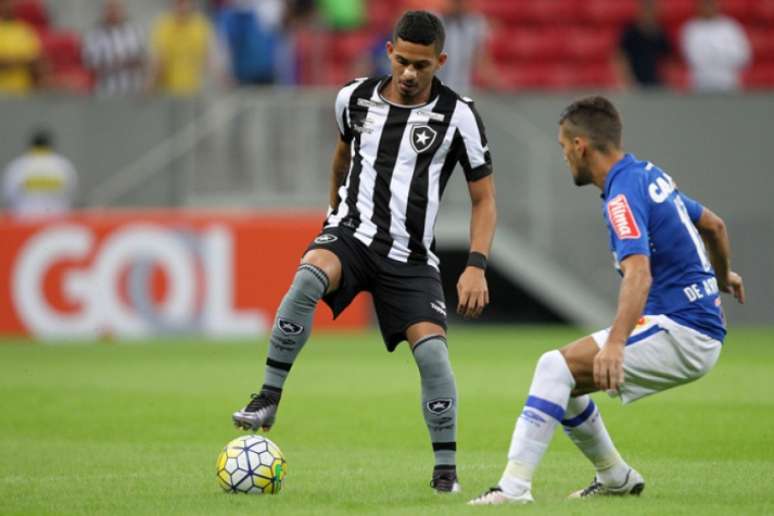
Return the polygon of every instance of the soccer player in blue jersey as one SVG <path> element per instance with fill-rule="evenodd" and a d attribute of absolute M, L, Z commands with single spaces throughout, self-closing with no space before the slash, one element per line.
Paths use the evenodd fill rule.
<path fill-rule="evenodd" d="M 624 153 L 621 146 L 622 123 L 615 106 L 603 97 L 590 97 L 572 103 L 560 116 L 559 142 L 576 185 L 595 184 L 602 192 L 602 214 L 608 229 L 615 265 L 622 277 L 617 310 L 612 326 L 540 356 L 525 405 L 516 424 L 508 455 L 508 462 L 499 484 L 468 503 L 476 505 L 532 502 L 531 485 L 533 474 L 547 447 L 558 424 L 597 469 L 591 485 L 570 495 L 575 498 L 605 495 L 639 495 L 646 486 L 643 477 L 623 460 L 613 443 L 589 394 L 600 389 L 618 397 L 625 403 L 698 379 L 713 367 L 719 356 L 726 330 L 719 292 L 731 293 L 741 304 L 745 301 L 742 278 L 730 269 L 730 245 L 724 223 L 716 214 L 679 191 L 673 179 L 654 164 Z"/>

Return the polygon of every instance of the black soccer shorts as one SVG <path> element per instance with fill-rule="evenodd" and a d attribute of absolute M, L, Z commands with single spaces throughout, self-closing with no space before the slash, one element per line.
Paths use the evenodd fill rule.
<path fill-rule="evenodd" d="M 351 231 L 345 228 L 327 228 L 311 243 L 307 250 L 326 249 L 336 254 L 342 264 L 342 274 L 339 289 L 322 297 L 333 313 L 334 319 L 346 309 L 359 292 L 366 291 L 372 295 L 381 333 L 388 351 L 392 352 L 406 337 L 406 330 L 414 324 L 421 322 L 431 322 L 447 329 L 446 305 L 439 272 L 430 265 L 422 263 L 404 263 L 380 256 L 356 238 Z"/>

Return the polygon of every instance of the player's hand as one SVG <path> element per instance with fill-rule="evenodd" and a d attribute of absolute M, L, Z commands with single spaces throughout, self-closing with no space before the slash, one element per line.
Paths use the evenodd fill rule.
<path fill-rule="evenodd" d="M 719 289 L 723 292 L 732 294 L 738 301 L 739 303 L 744 304 L 745 300 L 745 292 L 742 277 L 735 272 L 729 270 L 726 281 L 719 281 Z"/>
<path fill-rule="evenodd" d="M 487 283 L 484 270 L 476 267 L 468 266 L 461 275 L 457 284 L 458 302 L 457 309 L 457 313 L 467 318 L 477 318 L 489 302 L 489 295 Z"/>
<path fill-rule="evenodd" d="M 624 354 L 624 343 L 616 343 L 608 341 L 604 347 L 598 352 L 594 359 L 593 369 L 594 383 L 601 390 L 609 391 L 610 390 L 617 392 L 624 380 L 623 362 Z"/>

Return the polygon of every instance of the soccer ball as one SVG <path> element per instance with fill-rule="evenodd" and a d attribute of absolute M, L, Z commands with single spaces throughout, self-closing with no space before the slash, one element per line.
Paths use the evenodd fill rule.
<path fill-rule="evenodd" d="M 218 484 L 227 492 L 233 493 L 276 494 L 280 492 L 283 481 L 287 473 L 287 463 L 281 451 L 277 445 L 264 437 L 256 435 L 247 435 L 237 438 L 228 443 L 218 456 L 216 465 Z"/>

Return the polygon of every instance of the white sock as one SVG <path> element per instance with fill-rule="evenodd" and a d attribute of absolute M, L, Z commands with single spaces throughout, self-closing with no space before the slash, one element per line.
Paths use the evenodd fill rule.
<path fill-rule="evenodd" d="M 556 426 L 563 418 L 570 393 L 575 386 L 575 382 L 564 358 L 558 350 L 553 350 L 542 355 L 537 364 L 525 407 L 517 420 L 508 455 L 508 464 L 499 483 L 499 487 L 507 494 L 515 496 L 531 489 L 531 482 L 534 472 L 548 447 Z"/>
<path fill-rule="evenodd" d="M 606 429 L 599 411 L 590 396 L 586 395 L 575 398 L 570 398 L 565 413 L 565 417 L 562 422 L 565 432 L 573 442 L 593 464 L 597 472 L 597 476 L 602 483 L 609 486 L 616 486 L 623 483 L 630 468 L 624 461 L 615 447 Z"/>

